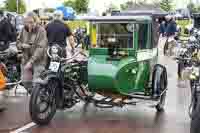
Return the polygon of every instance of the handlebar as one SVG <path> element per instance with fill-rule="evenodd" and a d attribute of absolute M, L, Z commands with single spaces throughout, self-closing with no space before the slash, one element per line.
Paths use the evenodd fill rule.
<path fill-rule="evenodd" d="M 174 59 L 176 60 L 189 61 L 193 64 L 193 63 L 198 64 L 200 63 L 200 61 L 195 59 L 189 58 L 181 58 L 175 57 Z"/>
<path fill-rule="evenodd" d="M 79 51 L 72 56 L 73 57 L 65 58 L 60 58 L 59 56 L 59 60 L 62 61 L 66 61 L 70 60 L 74 58 L 80 54 L 86 57 L 87 57 L 87 55 L 80 51 Z M 50 51 L 50 47 L 49 49 L 48 47 L 47 52 L 48 57 L 53 58 L 49 52 Z"/>
<path fill-rule="evenodd" d="M 192 58 L 182 58 L 176 57 L 173 59 L 178 60 L 192 60 Z"/>

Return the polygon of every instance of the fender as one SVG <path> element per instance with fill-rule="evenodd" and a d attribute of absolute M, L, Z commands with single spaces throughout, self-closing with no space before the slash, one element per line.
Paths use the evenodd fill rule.
<path fill-rule="evenodd" d="M 52 79 L 57 81 L 59 86 L 58 87 L 57 89 L 56 87 L 56 102 L 58 109 L 60 105 L 60 103 L 63 103 L 64 99 L 64 93 L 63 86 L 62 77 L 60 77 L 58 73 L 53 72 L 49 70 L 45 70 L 47 71 L 42 72 L 40 76 L 42 80 L 43 80 L 41 84 L 44 85 L 48 84 L 48 82 L 51 78 Z"/>
<path fill-rule="evenodd" d="M 48 80 L 52 78 L 53 78 L 59 81 L 59 79 L 58 74 L 53 72 L 49 70 L 46 70 L 42 72 L 40 76 L 40 77 L 44 82 L 44 84 L 48 83 Z"/>
<path fill-rule="evenodd" d="M 152 80 L 152 91 L 153 89 L 152 94 L 153 95 L 160 90 L 157 89 L 160 89 L 159 86 L 158 86 L 161 81 L 160 82 L 161 78 L 160 80 L 161 76 L 161 74 L 164 73 L 165 75 L 164 74 L 165 80 L 165 87 L 166 89 L 168 84 L 167 77 L 167 70 L 166 69 L 163 65 L 157 64 L 154 66 L 153 73 L 152 77 L 153 75 Z"/>

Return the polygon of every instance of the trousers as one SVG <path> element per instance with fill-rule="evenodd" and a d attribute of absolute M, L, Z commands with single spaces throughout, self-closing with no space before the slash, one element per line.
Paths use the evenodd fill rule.
<path fill-rule="evenodd" d="M 41 81 L 40 74 L 45 70 L 45 66 L 43 65 L 35 65 L 35 66 L 33 65 L 32 69 L 24 69 L 25 65 L 21 65 L 21 75 L 22 83 L 26 89 L 31 89 L 35 83 L 37 83 Z"/>

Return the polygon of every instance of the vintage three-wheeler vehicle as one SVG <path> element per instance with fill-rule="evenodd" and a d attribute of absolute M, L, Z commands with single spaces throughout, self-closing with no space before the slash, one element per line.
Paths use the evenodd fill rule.
<path fill-rule="evenodd" d="M 165 67 L 158 63 L 158 50 L 157 46 L 158 40 L 155 23 L 152 15 L 138 15 L 131 16 L 93 16 L 77 18 L 80 19 L 85 20 L 90 22 L 90 31 L 91 43 L 86 60 L 80 59 L 79 54 L 86 55 L 82 52 L 75 52 L 72 57 L 62 58 L 60 52 L 59 46 L 55 44 L 46 51 L 51 60 L 49 67 L 41 76 L 42 82 L 36 84 L 33 89 L 31 96 L 29 110 L 30 108 L 30 116 L 34 122 L 40 125 L 48 124 L 52 119 L 55 114 L 57 109 L 66 109 L 74 107 L 76 103 L 82 100 L 87 103 L 93 103 L 95 107 L 103 108 L 122 107 L 125 105 L 136 105 L 141 102 L 147 101 L 151 103 L 151 107 L 155 107 L 159 111 L 163 111 L 164 108 L 168 82 L 167 77 L 167 71 Z M 101 95 L 102 98 L 96 97 L 96 94 Z"/>

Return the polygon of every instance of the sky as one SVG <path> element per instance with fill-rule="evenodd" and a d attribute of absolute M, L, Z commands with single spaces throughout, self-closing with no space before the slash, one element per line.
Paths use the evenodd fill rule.
<path fill-rule="evenodd" d="M 63 0 L 23 0 L 26 2 L 28 11 L 38 8 L 47 7 L 56 7 L 62 4 Z M 124 2 L 128 0 L 90 0 L 90 2 L 89 7 L 97 10 L 102 11 L 111 3 L 116 3 L 114 4 L 119 5 Z M 173 0 L 176 5 L 178 8 L 185 7 L 190 0 Z M 194 2 L 198 2 L 199 1 L 200 3 L 200 0 L 191 0 Z M 0 0 L 0 3 L 3 3 L 1 2 L 5 0 Z M 153 1 L 151 0 L 145 0 L 148 1 Z M 134 1 L 136 0 L 132 0 Z"/>

